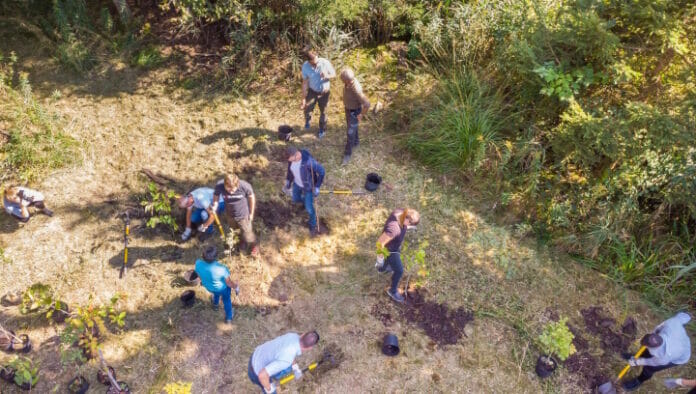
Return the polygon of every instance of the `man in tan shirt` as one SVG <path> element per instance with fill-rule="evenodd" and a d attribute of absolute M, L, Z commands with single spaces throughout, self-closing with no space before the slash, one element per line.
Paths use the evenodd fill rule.
<path fill-rule="evenodd" d="M 362 88 L 359 82 L 355 77 L 354 72 L 349 68 L 344 68 L 340 75 L 341 79 L 344 83 L 344 89 L 343 98 L 347 127 L 347 142 L 345 147 L 344 156 L 342 164 L 345 165 L 349 162 L 353 148 L 358 146 L 359 142 L 358 129 L 359 123 L 362 117 L 362 113 L 366 112 L 370 108 L 370 103 L 367 98 L 362 92 Z"/>

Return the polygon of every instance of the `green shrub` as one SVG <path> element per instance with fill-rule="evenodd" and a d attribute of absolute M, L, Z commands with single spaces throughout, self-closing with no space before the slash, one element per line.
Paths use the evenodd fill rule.
<path fill-rule="evenodd" d="M 160 191 L 156 185 L 152 181 L 148 185 L 148 198 L 140 202 L 143 207 L 144 207 L 145 211 L 150 217 L 147 222 L 147 226 L 154 229 L 157 225 L 162 224 L 166 225 L 170 230 L 173 233 L 179 229 L 175 219 L 171 214 L 172 208 L 171 203 L 171 199 L 175 198 L 176 194 L 171 191 Z"/>
<path fill-rule="evenodd" d="M 546 325 L 538 339 L 542 351 L 549 356 L 556 355 L 561 361 L 565 361 L 568 357 L 576 352 L 576 349 L 572 342 L 574 338 L 574 336 L 567 326 L 567 318 L 562 318 L 557 322 L 552 322 Z"/>
<path fill-rule="evenodd" d="M 161 64 L 163 60 L 159 50 L 153 46 L 148 46 L 140 50 L 135 53 L 131 61 L 131 65 L 135 67 L 145 68 L 146 69 L 153 68 Z"/>

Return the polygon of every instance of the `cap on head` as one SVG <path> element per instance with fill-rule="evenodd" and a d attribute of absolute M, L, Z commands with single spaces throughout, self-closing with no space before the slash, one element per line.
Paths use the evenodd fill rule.
<path fill-rule="evenodd" d="M 204 251 L 202 257 L 206 262 L 211 263 L 217 259 L 217 256 L 218 252 L 216 247 L 214 246 L 208 246 Z"/>
<path fill-rule="evenodd" d="M 312 330 L 305 333 L 301 336 L 300 340 L 302 347 L 306 348 L 310 348 L 317 344 L 319 341 L 320 337 L 316 330 Z"/>
<path fill-rule="evenodd" d="M 179 207 L 182 208 L 187 208 L 191 205 L 190 198 L 191 197 L 189 193 L 182 195 L 179 199 Z"/>
<path fill-rule="evenodd" d="M 340 75 L 341 79 L 345 82 L 349 82 L 353 80 L 355 77 L 354 73 L 352 69 L 346 67 L 342 70 Z"/>
<path fill-rule="evenodd" d="M 292 146 L 288 146 L 286 150 L 286 155 L 287 159 L 290 159 L 294 157 L 299 151 L 296 147 Z"/>
<path fill-rule="evenodd" d="M 662 337 L 660 335 L 656 334 L 652 333 L 654 334 L 648 334 L 644 336 L 641 340 L 641 344 L 649 348 L 654 348 L 659 347 L 662 345 L 663 341 Z"/>

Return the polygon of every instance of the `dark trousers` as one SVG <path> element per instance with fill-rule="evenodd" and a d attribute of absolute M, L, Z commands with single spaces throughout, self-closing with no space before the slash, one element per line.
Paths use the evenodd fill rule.
<path fill-rule="evenodd" d="M 240 230 L 240 237 L 243 242 L 245 247 L 254 248 L 256 241 L 255 233 L 254 235 L 252 224 L 248 217 L 245 219 L 241 219 L 237 220 L 230 216 L 230 221 L 231 227 L 237 230 Z"/>
<path fill-rule="evenodd" d="M 670 363 L 669 364 L 660 366 L 643 366 L 641 373 L 636 379 L 642 383 L 652 378 L 653 374 L 660 371 L 676 366 L 676 364 Z M 640 358 L 651 358 L 652 356 L 647 349 L 641 356 Z"/>
<path fill-rule="evenodd" d="M 344 154 L 350 156 L 352 153 L 352 149 L 358 145 L 359 141 L 358 129 L 359 125 L 359 121 L 358 116 L 360 115 L 362 108 L 354 109 L 350 109 L 346 108 L 345 113 L 347 128 L 347 142 L 345 148 Z"/>
<path fill-rule="evenodd" d="M 327 106 L 330 94 L 330 91 L 323 93 L 316 92 L 309 88 L 306 98 L 306 107 L 304 111 L 306 123 L 310 122 L 312 113 L 317 103 L 318 103 L 320 112 L 319 125 L 319 130 L 325 130 L 327 123 L 326 115 L 325 111 Z"/>
<path fill-rule="evenodd" d="M 391 280 L 391 286 L 390 290 L 393 294 L 397 293 L 399 282 L 403 275 L 403 267 L 401 259 L 400 253 L 391 253 L 384 262 L 389 265 L 393 271 L 393 274 Z"/>

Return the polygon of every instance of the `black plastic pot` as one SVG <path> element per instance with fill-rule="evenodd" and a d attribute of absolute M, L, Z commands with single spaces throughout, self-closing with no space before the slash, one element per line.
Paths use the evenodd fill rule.
<path fill-rule="evenodd" d="M 554 372 L 557 367 L 557 363 L 552 357 L 545 355 L 541 355 L 538 359 L 536 365 L 535 371 L 538 376 L 543 379 L 548 377 Z"/>
<path fill-rule="evenodd" d="M 280 125 L 278 129 L 278 138 L 281 140 L 288 142 L 290 139 L 293 132 L 293 128 L 287 125 Z"/>
<path fill-rule="evenodd" d="M 190 285 L 198 286 L 201 282 L 200 278 L 197 273 L 193 270 L 189 270 L 184 273 L 184 280 Z"/>
<path fill-rule="evenodd" d="M 119 381 L 118 384 L 120 386 L 120 390 L 116 389 L 115 388 L 111 386 L 107 389 L 106 394 L 130 394 L 131 392 L 127 383 Z"/>
<path fill-rule="evenodd" d="M 184 307 L 188 308 L 189 307 L 193 306 L 195 302 L 195 292 L 192 290 L 186 290 L 181 294 L 180 299 Z"/>
<path fill-rule="evenodd" d="M 18 387 L 23 390 L 27 391 L 32 389 L 32 385 L 29 383 L 24 383 L 20 385 L 15 385 Z"/>
<path fill-rule="evenodd" d="M 71 380 L 68 386 L 68 392 L 76 394 L 85 394 L 89 387 L 89 382 L 82 376 L 78 376 Z"/>
<path fill-rule="evenodd" d="M 8 366 L 3 366 L 5 367 L 0 367 L 0 378 L 8 382 L 13 383 L 16 370 Z"/>
<path fill-rule="evenodd" d="M 27 353 L 31 351 L 32 347 L 32 343 L 27 334 L 22 334 L 18 336 L 18 340 L 13 338 L 12 343 L 12 350 L 16 352 Z"/>
<path fill-rule="evenodd" d="M 371 192 L 373 192 L 377 190 L 382 181 L 382 177 L 375 173 L 370 173 L 366 175 L 365 189 Z"/>
<path fill-rule="evenodd" d="M 398 355 L 400 351 L 398 340 L 397 336 L 393 334 L 389 333 L 385 335 L 383 340 L 382 353 L 388 356 L 392 357 Z"/>
<path fill-rule="evenodd" d="M 97 380 L 102 384 L 107 386 L 111 384 L 111 382 L 109 378 L 107 373 L 106 373 L 101 369 L 97 371 Z M 116 374 L 114 368 L 110 366 L 106 366 L 114 379 L 116 379 Z"/>
<path fill-rule="evenodd" d="M 8 307 L 11 306 L 15 306 L 21 304 L 22 299 L 22 295 L 21 292 L 17 291 L 18 292 L 9 292 L 3 295 L 0 299 L 0 305 Z"/>
<path fill-rule="evenodd" d="M 60 310 L 55 310 L 55 308 L 51 317 L 54 322 L 59 323 L 63 323 L 65 320 L 69 315 L 70 310 L 68 304 L 65 303 L 61 301 Z"/>

